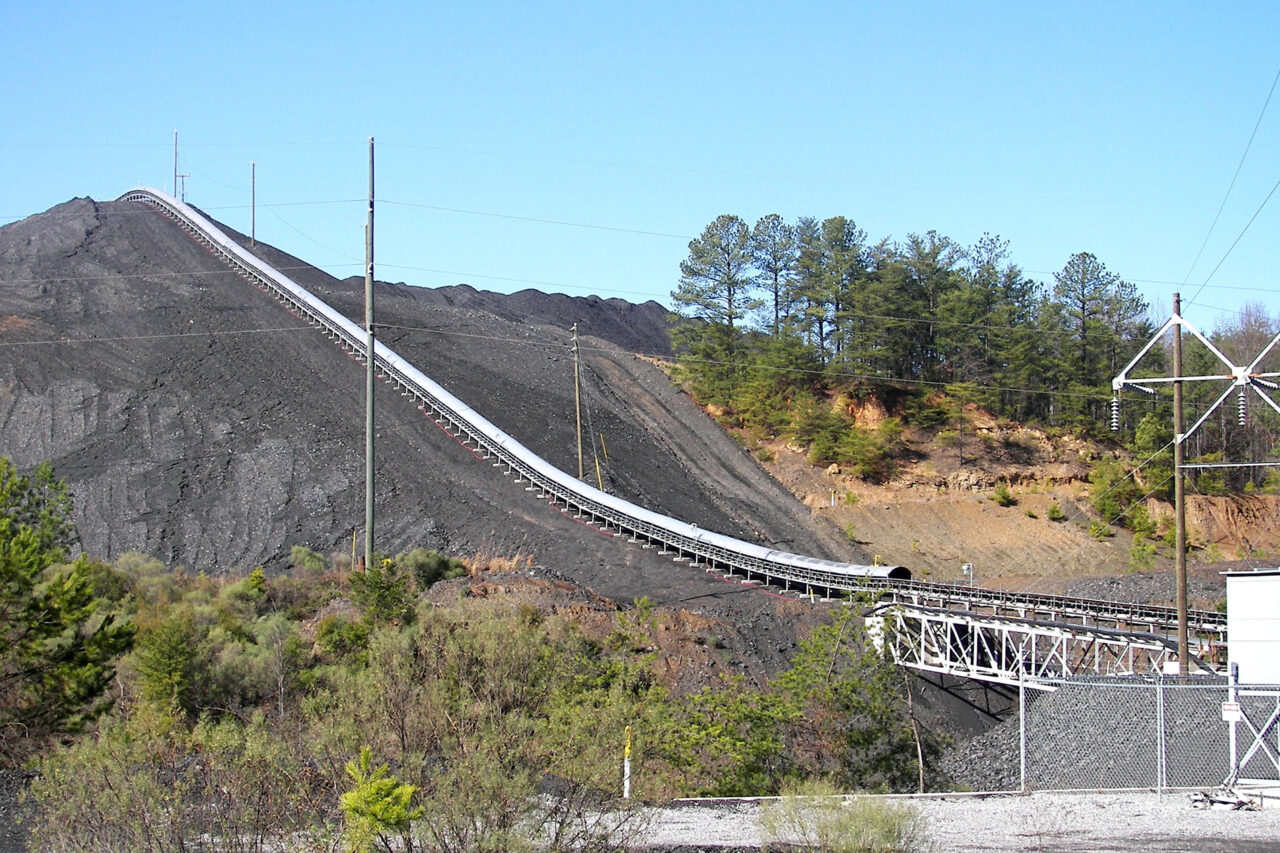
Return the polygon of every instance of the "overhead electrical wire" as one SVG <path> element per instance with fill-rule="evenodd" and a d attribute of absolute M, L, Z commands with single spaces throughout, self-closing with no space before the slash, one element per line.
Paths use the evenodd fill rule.
<path fill-rule="evenodd" d="M 45 345 L 70 345 L 110 343 L 183 338 L 195 338 L 249 335 L 313 330 L 313 326 L 245 329 L 215 331 L 211 330 L 119 336 L 83 338 L 53 338 L 34 340 L 0 340 L 0 348 Z"/>
<path fill-rule="evenodd" d="M 1279 178 L 1232 243 L 1206 278 L 1205 283 L 1211 280 L 1236 247 L 1280 186 L 1280 179 Z M 1187 302 L 1193 303 L 1205 285 L 1200 286 Z"/>
<path fill-rule="evenodd" d="M 1250 151 L 1277 85 L 1280 80 L 1280 69 L 1275 76 L 1241 157 L 1203 241 L 1184 277 L 1184 284 L 1189 280 L 1192 272 L 1198 263 L 1215 229 Z M 1212 272 L 1200 289 L 1202 289 L 1213 274 Z M 1217 267 L 1213 270 L 1216 274 Z M 1201 291 L 1197 290 L 1196 295 Z"/>
<path fill-rule="evenodd" d="M 412 202 L 379 199 L 378 203 L 383 204 L 478 216 L 488 217 L 593 230 L 686 240 L 693 239 L 687 235 L 653 231 L 550 219 L 448 207 Z"/>

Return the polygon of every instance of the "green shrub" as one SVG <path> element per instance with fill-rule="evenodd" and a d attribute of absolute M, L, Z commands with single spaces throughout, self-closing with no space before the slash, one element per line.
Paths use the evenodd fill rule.
<path fill-rule="evenodd" d="M 1124 525 L 1126 516 L 1125 510 L 1132 504 L 1143 496 L 1143 491 L 1120 463 L 1114 460 L 1107 460 L 1099 463 L 1092 468 L 1089 475 L 1092 496 L 1091 505 L 1096 513 L 1106 522 Z"/>
<path fill-rule="evenodd" d="M 141 696 L 159 704 L 190 710 L 197 664 L 196 650 L 199 634 L 189 614 L 175 613 L 168 618 L 151 626 L 139 635 L 133 659 L 133 668 L 139 679 Z"/>
<path fill-rule="evenodd" d="M 1126 516 L 1127 526 L 1138 538 L 1152 538 L 1156 535 L 1157 525 L 1151 518 L 1146 506 L 1142 504 L 1135 504 L 1130 507 Z"/>
<path fill-rule="evenodd" d="M 1001 483 L 996 486 L 994 495 L 994 499 L 997 504 L 1002 507 L 1009 507 L 1017 503 L 1017 502 L 1006 484 Z"/>
<path fill-rule="evenodd" d="M 402 783 L 388 773 L 390 765 L 373 766 L 371 748 L 362 746 L 357 760 L 347 762 L 345 768 L 353 786 L 339 798 L 345 820 L 347 839 L 351 850 L 360 853 L 377 849 L 393 850 L 392 841 L 398 838 L 402 846 L 410 841 L 410 827 L 413 821 L 423 816 L 424 808 L 412 804 L 418 790 L 416 786 Z"/>
<path fill-rule="evenodd" d="M 826 853 L 898 853 L 928 849 L 927 825 L 916 808 L 909 804 L 867 797 L 847 798 L 839 796 L 831 784 L 820 781 L 812 781 L 786 787 L 777 801 L 765 804 L 761 811 L 760 820 L 769 849 L 801 849 Z"/>
<path fill-rule="evenodd" d="M 959 406 L 949 398 L 914 394 L 906 397 L 902 402 L 902 408 L 905 419 L 914 426 L 927 429 L 947 425 L 960 415 Z"/>
<path fill-rule="evenodd" d="M 1221 469 L 1209 469 L 1198 475 L 1195 479 L 1195 488 L 1197 492 L 1204 495 L 1221 496 L 1227 494 L 1226 476 Z M 1212 457 L 1221 458 L 1221 453 L 1206 454 L 1206 458 Z"/>
<path fill-rule="evenodd" d="M 290 551 L 290 564 L 296 569 L 314 572 L 322 572 L 328 570 L 328 562 L 324 556 L 319 553 L 301 545 L 294 545 Z"/>
<path fill-rule="evenodd" d="M 1129 568 L 1133 571 L 1148 571 L 1153 567 L 1155 558 L 1156 549 L 1154 544 L 1146 541 L 1136 535 L 1129 551 Z"/>
<path fill-rule="evenodd" d="M 349 579 L 352 600 L 363 609 L 365 618 L 373 623 L 398 622 L 412 622 L 413 613 L 412 598 L 409 591 L 408 578 L 390 558 L 384 558 L 380 561 L 374 560 L 377 565 L 351 575 Z"/>
<path fill-rule="evenodd" d="M 1047 511 L 1046 516 L 1050 521 L 1059 522 L 1065 520 L 1066 515 L 1058 503 L 1053 503 Z"/>
<path fill-rule="evenodd" d="M 812 465 L 823 465 L 838 461 L 840 457 L 839 440 L 833 433 L 823 432 L 816 435 L 811 442 L 807 458 Z"/>
<path fill-rule="evenodd" d="M 363 651 L 365 647 L 371 628 L 368 624 L 360 621 L 354 621 L 339 615 L 330 615 L 323 618 L 317 627 L 316 642 L 322 652 L 335 659 L 345 660 Z"/>
<path fill-rule="evenodd" d="M 1095 519 L 1090 521 L 1089 528 L 1089 535 L 1096 539 L 1105 539 L 1114 536 L 1114 532 L 1109 525 L 1101 521 Z"/>
<path fill-rule="evenodd" d="M 466 566 L 460 559 L 446 555 L 440 552 L 420 547 L 397 555 L 394 561 L 398 569 L 408 572 L 413 578 L 419 590 L 426 590 L 439 581 L 462 577 L 466 572 Z"/>

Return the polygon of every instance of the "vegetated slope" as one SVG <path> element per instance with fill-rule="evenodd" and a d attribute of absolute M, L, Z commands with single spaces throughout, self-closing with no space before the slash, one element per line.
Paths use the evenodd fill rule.
<path fill-rule="evenodd" d="M 170 221 L 143 204 L 78 199 L 0 230 L 0 449 L 24 469 L 48 458 L 72 488 L 84 551 L 106 560 L 136 550 L 191 570 L 222 572 L 281 565 L 292 544 L 345 553 L 363 520 L 364 368 L 324 337 L 230 271 Z M 564 515 L 475 457 L 381 382 L 377 389 L 377 547 L 389 552 L 420 545 L 455 553 L 526 554 L 548 570 L 623 602 L 637 596 L 731 609 L 745 630 L 772 610 L 772 600 L 602 534 Z M 819 556 L 858 558 L 834 528 L 811 522 L 810 513 L 650 366 L 601 340 L 583 340 L 583 393 L 587 424 L 604 439 L 601 475 L 608 490 L 701 526 Z M 616 319 L 592 326 L 599 300 L 551 300 L 569 313 L 558 328 L 505 319 L 476 309 L 424 304 L 409 287 L 378 286 L 378 319 L 388 344 L 525 444 L 565 470 L 576 470 L 572 361 L 564 326 L 578 319 L 585 329 L 628 325 L 624 306 L 606 306 Z M 362 287 L 334 279 L 260 243 L 255 250 L 349 315 L 362 316 Z M 587 451 L 589 476 L 595 471 L 590 442 Z"/>
<path fill-rule="evenodd" d="M 973 405 L 945 432 L 909 427 L 892 477 L 883 484 L 869 484 L 835 465 L 819 468 L 806 462 L 806 449 L 780 440 L 761 442 L 756 452 L 770 461 L 765 466 L 818 514 L 830 520 L 883 562 L 910 566 L 918 579 L 966 582 L 961 566 L 971 563 L 976 581 L 982 586 L 1174 606 L 1174 550 L 1165 534 L 1172 528 L 1173 506 L 1151 498 L 1144 503 L 1161 536 L 1135 538 L 1131 532 L 1106 523 L 1092 507 L 1090 473 L 1099 460 L 1124 458 L 1124 452 L 1115 446 L 998 420 Z M 1280 546 L 1280 496 L 1265 494 L 1214 496 L 1190 494 L 1187 499 L 1189 591 L 1194 606 L 1212 609 L 1225 595 L 1222 571 L 1271 565 Z M 872 400 L 859 403 L 858 419 L 871 425 L 889 415 Z"/>

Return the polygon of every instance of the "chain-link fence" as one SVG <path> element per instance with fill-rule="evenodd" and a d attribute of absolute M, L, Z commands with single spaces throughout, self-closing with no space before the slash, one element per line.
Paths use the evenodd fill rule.
<path fill-rule="evenodd" d="M 1042 682 L 1057 689 L 1047 692 L 1024 688 L 1020 714 L 1020 773 L 1023 790 L 1203 788 L 1220 786 L 1232 773 L 1230 726 L 1222 717 L 1229 694 L 1226 680 L 1211 681 L 1158 678 L 1138 680 L 1098 679 Z M 1279 750 L 1276 721 L 1280 714 L 1280 688 L 1252 687 L 1237 690 L 1240 721 L 1237 725 L 1237 753 L 1241 778 L 1276 779 Z M 1253 745 L 1253 755 L 1243 761 Z"/>

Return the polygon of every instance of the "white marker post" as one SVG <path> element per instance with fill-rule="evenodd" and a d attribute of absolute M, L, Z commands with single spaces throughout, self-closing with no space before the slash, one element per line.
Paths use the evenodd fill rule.
<path fill-rule="evenodd" d="M 628 725 L 625 729 L 624 764 L 623 767 L 623 800 L 630 799 L 631 774 L 631 727 Z"/>

